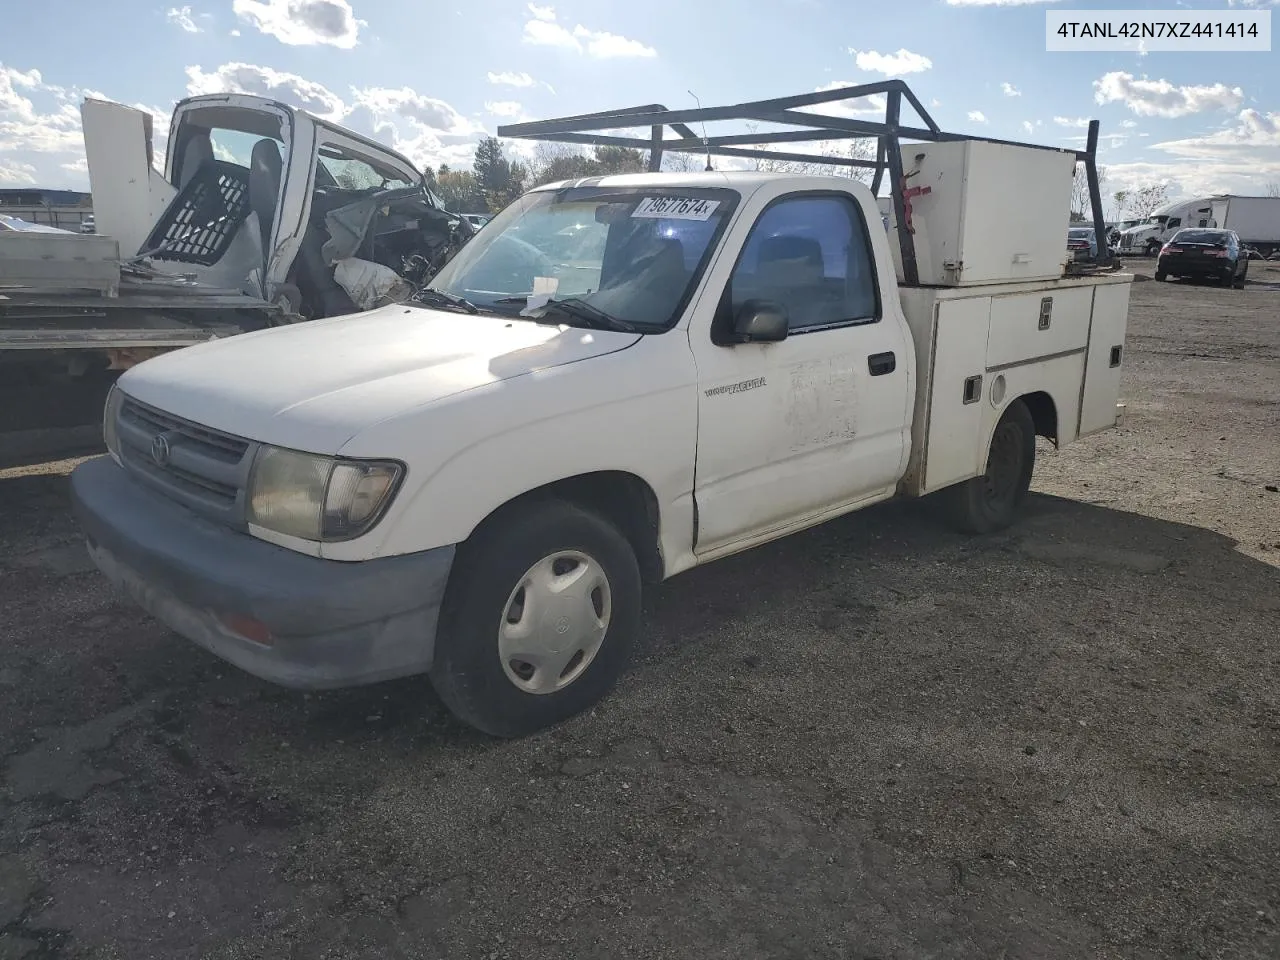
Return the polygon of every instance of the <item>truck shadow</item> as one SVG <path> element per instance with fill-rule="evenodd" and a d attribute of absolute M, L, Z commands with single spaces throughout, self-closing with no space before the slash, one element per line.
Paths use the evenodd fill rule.
<path fill-rule="evenodd" d="M 1237 541 L 1212 530 L 1049 495 L 1032 494 L 1024 505 L 1021 520 L 1006 532 L 982 538 L 951 533 L 927 501 L 895 502 L 850 515 L 786 539 L 691 571 L 651 591 L 646 608 L 646 635 L 649 655 L 659 657 L 665 648 L 684 646 L 785 602 L 796 605 L 797 617 L 822 620 L 820 610 L 834 602 L 872 612 L 886 599 L 892 603 L 921 596 L 922 589 L 934 584 L 947 594 L 961 582 L 997 618 L 1008 594 L 1024 589 L 1024 575 L 1067 576 L 1082 588 L 1124 598 L 1121 582 L 1133 577 L 1163 580 L 1196 575 L 1245 595 L 1252 586 L 1274 591 L 1280 583 L 1280 570 L 1236 551 Z M 1280 543 L 1272 546 L 1280 563 Z"/>

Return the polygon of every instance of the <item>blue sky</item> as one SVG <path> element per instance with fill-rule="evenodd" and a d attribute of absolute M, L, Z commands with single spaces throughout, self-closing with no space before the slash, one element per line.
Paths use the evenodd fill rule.
<path fill-rule="evenodd" d="M 162 3 L 145 0 L 9 2 L 0 41 L 0 186 L 36 185 L 87 189 L 77 107 L 86 94 L 152 109 L 162 134 L 175 100 L 194 93 L 236 90 L 287 99 L 396 145 L 420 164 L 468 165 L 475 140 L 501 123 L 654 102 L 692 107 L 691 89 L 706 106 L 809 91 L 838 82 L 862 83 L 894 76 L 907 80 L 945 129 L 1072 146 L 1081 142 L 1087 117 L 1102 121 L 1109 190 L 1167 179 L 1176 193 L 1259 192 L 1280 181 L 1280 57 L 1279 53 L 1045 52 L 1046 9 L 1275 10 L 1278 0 L 1127 0 L 1119 3 L 1025 0 L 744 0 L 719 8 L 706 0 L 570 0 L 542 5 L 516 0 L 216 0 Z"/>

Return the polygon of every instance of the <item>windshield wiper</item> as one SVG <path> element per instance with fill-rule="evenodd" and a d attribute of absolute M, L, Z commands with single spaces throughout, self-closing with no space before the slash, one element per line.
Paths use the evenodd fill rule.
<path fill-rule="evenodd" d="M 550 313 L 557 313 L 570 318 L 589 328 L 627 333 L 641 333 L 636 325 L 611 315 L 593 306 L 580 298 L 573 297 L 559 300 L 551 300 L 537 309 L 541 311 L 538 317 L 529 317 L 537 322 L 549 322 L 543 318 Z M 506 304 L 526 304 L 529 298 L 525 296 L 499 298 L 495 303 Z"/>
<path fill-rule="evenodd" d="M 411 302 L 441 306 L 441 305 L 462 310 L 469 314 L 475 315 L 481 312 L 477 306 L 465 298 L 438 290 L 430 288 L 425 288 L 420 290 L 411 298 Z"/>

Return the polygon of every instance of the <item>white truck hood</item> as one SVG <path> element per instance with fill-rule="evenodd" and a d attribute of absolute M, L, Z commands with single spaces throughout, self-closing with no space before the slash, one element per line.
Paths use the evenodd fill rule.
<path fill-rule="evenodd" d="M 124 373 L 118 384 L 127 395 L 161 410 L 234 435 L 316 453 L 333 454 L 364 427 L 475 388 L 620 350 L 637 342 L 639 335 L 537 324 L 528 320 L 447 312 L 395 305 L 360 314 L 307 322 L 240 335 L 171 352 L 143 362 Z"/>

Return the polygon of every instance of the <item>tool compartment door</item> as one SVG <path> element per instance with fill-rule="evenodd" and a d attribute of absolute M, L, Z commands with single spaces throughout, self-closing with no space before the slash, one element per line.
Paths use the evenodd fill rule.
<path fill-rule="evenodd" d="M 1129 282 L 1100 284 L 1094 288 L 1092 314 L 1078 434 L 1083 436 L 1115 426 L 1123 367 L 1123 357 L 1131 286 Z"/>
<path fill-rule="evenodd" d="M 954 299 L 942 299 L 937 302 L 932 355 L 932 367 L 922 492 L 928 493 L 975 476 L 984 470 L 985 452 L 982 442 L 986 359 L 992 299 L 986 295 Z"/>
<path fill-rule="evenodd" d="M 1084 349 L 1089 342 L 1089 327 L 1093 293 L 1093 286 L 1076 286 L 997 296 L 991 300 L 990 331 L 985 363 L 990 370 L 1049 358 Z"/>

